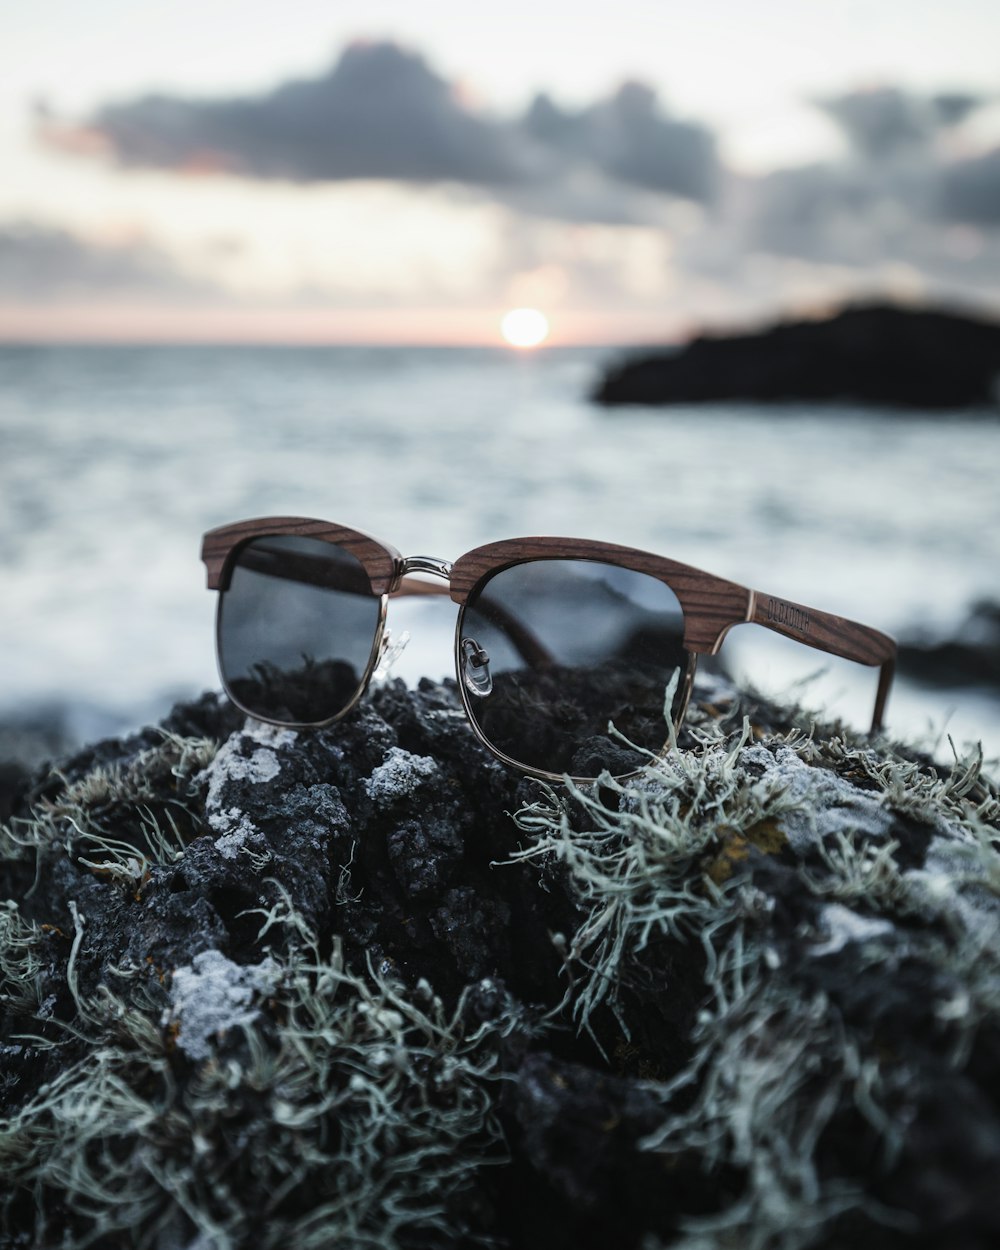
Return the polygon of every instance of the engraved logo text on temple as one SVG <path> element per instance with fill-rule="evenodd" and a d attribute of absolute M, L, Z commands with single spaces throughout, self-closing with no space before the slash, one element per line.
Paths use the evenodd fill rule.
<path fill-rule="evenodd" d="M 807 613 L 792 605 L 780 600 L 768 598 L 766 613 L 768 621 L 773 622 L 802 633 L 808 633 L 810 626 L 810 617 Z"/>

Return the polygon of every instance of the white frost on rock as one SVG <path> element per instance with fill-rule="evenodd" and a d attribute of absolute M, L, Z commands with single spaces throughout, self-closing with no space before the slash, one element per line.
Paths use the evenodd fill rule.
<path fill-rule="evenodd" d="M 249 837 L 257 832 L 256 828 L 239 807 L 222 807 L 222 795 L 227 784 L 232 781 L 245 781 L 255 785 L 268 782 L 278 775 L 280 767 L 275 750 L 293 744 L 298 736 L 295 731 L 248 719 L 243 732 L 229 736 L 201 777 L 207 779 L 206 816 L 209 826 L 219 834 L 215 846 L 226 859 L 235 859 Z M 260 745 L 247 756 L 242 749 L 247 738 Z"/>
<path fill-rule="evenodd" d="M 862 916 L 839 903 L 833 903 L 825 905 L 820 914 L 821 921 L 828 934 L 826 942 L 812 947 L 812 956 L 819 956 L 836 953 L 850 942 L 860 942 L 892 931 L 893 925 L 889 920 Z"/>
<path fill-rule="evenodd" d="M 989 860 L 980 848 L 968 838 L 938 836 L 932 839 L 927 849 L 922 867 L 909 870 L 905 878 L 918 892 L 931 914 L 950 913 L 968 933 L 976 933 L 984 944 L 995 944 L 1000 933 L 1000 900 L 995 879 L 991 880 Z"/>
<path fill-rule="evenodd" d="M 269 957 L 258 965 L 246 966 L 235 964 L 214 948 L 197 954 L 191 964 L 176 969 L 173 973 L 170 991 L 171 1005 L 164 1017 L 164 1025 L 179 1022 L 178 1045 L 191 1059 L 200 1060 L 210 1057 L 214 1037 L 232 1028 L 252 1023 L 259 1013 L 252 1003 L 253 996 L 271 988 L 280 974 L 279 966 Z"/>
<path fill-rule="evenodd" d="M 226 859 L 235 860 L 246 843 L 247 839 L 258 832 L 257 828 L 239 808 L 234 807 L 208 815 L 209 824 L 222 835 L 216 839 L 215 846 L 218 852 Z"/>
<path fill-rule="evenodd" d="M 248 717 L 244 725 L 242 736 L 250 738 L 261 745 L 280 748 L 294 744 L 299 734 L 296 730 L 281 726 L 271 724 Z"/>
<path fill-rule="evenodd" d="M 838 833 L 848 827 L 875 840 L 883 839 L 893 827 L 892 815 L 883 807 L 883 795 L 859 789 L 830 770 L 805 764 L 791 747 L 780 746 L 774 754 L 762 745 L 752 745 L 741 751 L 740 763 L 764 768 L 764 773 L 754 785 L 785 791 L 794 808 L 777 816 L 776 823 L 798 854 L 819 843 L 825 835 Z"/>
<path fill-rule="evenodd" d="M 398 747 L 391 747 L 383 763 L 377 766 L 365 783 L 367 793 L 377 806 L 383 807 L 414 793 L 424 781 L 435 777 L 438 773 L 438 765 L 432 757 L 413 754 Z"/>

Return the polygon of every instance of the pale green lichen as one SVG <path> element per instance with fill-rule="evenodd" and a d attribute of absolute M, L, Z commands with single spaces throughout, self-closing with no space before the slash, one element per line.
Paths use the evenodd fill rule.
<path fill-rule="evenodd" d="M 267 977 L 248 980 L 226 1014 L 224 993 L 215 995 L 216 1014 L 206 1013 L 205 986 L 164 972 L 162 987 L 146 966 L 111 968 L 91 994 L 83 993 L 77 968 L 89 925 L 83 905 L 70 900 L 71 934 L 27 922 L 13 901 L 0 906 L 0 996 L 13 1027 L 5 1050 L 53 1055 L 59 1072 L 0 1118 L 1 1209 L 9 1227 L 24 1226 L 17 1205 L 31 1204 L 34 1244 L 99 1245 L 239 1247 L 366 1250 L 429 1239 L 458 1239 L 468 1232 L 460 1195 L 482 1167 L 505 1160 L 505 1149 L 494 1111 L 501 1042 L 513 1029 L 526 1027 L 517 1005 L 497 987 L 497 1008 L 485 1023 L 465 1023 L 465 998 L 449 1012 L 424 982 L 409 995 L 387 970 L 348 968 L 337 939 L 326 952 L 285 891 L 274 882 L 281 900 L 260 918 Z M 163 743 L 124 766 L 95 767 L 4 832 L 0 859 L 67 855 L 120 886 L 137 887 L 150 864 L 170 865 L 182 857 L 186 841 L 173 812 L 194 821 L 193 784 L 215 755 L 217 744 L 165 735 Z M 40 1001 L 55 939 L 71 943 L 59 984 L 65 986 L 73 1012 L 56 1019 Z M 116 829 L 129 817 L 129 838 L 111 836 L 109 813 L 117 809 Z M 235 966 L 218 954 L 214 970 Z M 164 791 L 177 797 L 165 808 Z"/>
<path fill-rule="evenodd" d="M 945 770 L 828 727 L 760 739 L 747 721 L 735 730 L 694 709 L 695 748 L 673 750 L 632 782 L 548 792 L 517 816 L 526 841 L 507 861 L 559 874 L 583 919 L 567 940 L 555 935 L 568 975 L 565 1001 L 550 1008 L 605 1038 L 608 1007 L 628 1036 L 627 987 L 649 982 L 666 943 L 698 952 L 705 990 L 680 1068 L 642 1083 L 662 1105 L 662 1122 L 641 1143 L 645 1152 L 727 1171 L 731 1195 L 711 1214 L 682 1221 L 682 1250 L 806 1250 L 848 1211 L 905 1230 L 908 1218 L 872 1201 L 863 1176 L 834 1174 L 820 1167 L 820 1144 L 837 1117 L 852 1109 L 883 1169 L 898 1158 L 913 1112 L 908 1064 L 851 1031 L 833 998 L 789 973 L 773 931 L 774 898 L 754 876 L 761 863 L 779 854 L 803 900 L 795 957 L 816 960 L 849 954 L 853 971 L 886 979 L 899 959 L 917 960 L 926 977 L 928 1014 L 940 1027 L 942 1062 L 957 1070 L 967 1060 L 980 1029 L 1000 1023 L 1000 803 L 975 751 Z M 74 1010 L 60 1023 L 43 1004 L 52 936 L 9 903 L 0 909 L 0 995 L 22 1028 L 7 1040 L 61 1059 L 60 1072 L 0 1119 L 3 1210 L 31 1203 L 35 1244 L 127 1244 L 159 1250 L 195 1246 L 372 1250 L 413 1244 L 455 1244 L 470 1234 L 461 1201 L 483 1167 L 507 1158 L 496 1111 L 505 1039 L 534 1032 L 524 1010 L 495 986 L 498 1005 L 484 1024 L 470 1025 L 465 1002 L 448 1011 L 424 981 L 408 989 L 385 967 L 347 967 L 339 942 L 322 944 L 286 892 L 277 886 L 278 901 L 260 910 L 253 976 L 237 971 L 238 994 L 215 996 L 222 1008 L 185 1022 L 184 978 L 159 985 L 146 966 L 110 969 L 91 994 L 82 992 L 78 970 L 89 921 L 82 904 L 69 904 L 73 925 L 63 982 Z M 215 744 L 169 738 L 128 769 L 94 769 L 3 835 L 0 859 L 67 854 L 130 889 L 151 865 L 172 865 L 185 852 L 185 821 L 199 819 L 191 791 Z M 917 863 L 904 857 L 901 819 L 924 831 L 927 849 Z M 102 813 L 113 804 L 129 806 L 129 839 L 112 835 Z M 354 843 L 335 890 L 337 904 L 350 903 Z M 148 773 L 175 778 L 171 806 Z M 217 952 L 208 962 L 221 977 L 232 964 Z"/>
<path fill-rule="evenodd" d="M 16 901 L 8 899 L 0 903 L 0 1005 L 13 1014 L 19 1016 L 38 1009 L 42 1001 L 41 992 L 40 973 L 44 965 L 43 949 L 45 941 L 45 933 L 38 925 L 23 918 Z"/>
<path fill-rule="evenodd" d="M 64 782 L 53 798 L 43 798 L 34 805 L 30 818 L 16 818 L 0 828 L 0 860 L 22 860 L 34 855 L 38 864 L 44 854 L 82 854 L 88 867 L 132 888 L 139 883 L 150 864 L 173 864 L 181 853 L 186 840 L 179 827 L 179 818 L 192 819 L 191 793 L 194 781 L 213 760 L 220 746 L 210 739 L 188 738 L 160 730 L 162 740 L 157 746 L 140 752 L 126 764 L 97 765 L 70 782 L 55 769 L 52 776 Z M 108 816 L 118 807 L 138 815 L 131 842 L 118 836 L 122 821 Z M 163 793 L 172 793 L 170 808 L 163 806 Z"/>
<path fill-rule="evenodd" d="M 805 799 L 790 801 L 780 780 L 749 781 L 736 765 L 751 733 L 747 723 L 735 746 L 726 747 L 716 740 L 699 751 L 674 751 L 649 765 L 639 782 L 619 782 L 605 776 L 599 789 L 570 786 L 565 794 L 548 789 L 548 798 L 520 811 L 518 825 L 534 839 L 511 857 L 513 862 L 554 860 L 567 868 L 575 895 L 588 916 L 573 937 L 569 958 L 587 968 L 574 997 L 574 1012 L 583 1026 L 606 999 L 614 1007 L 619 989 L 627 980 L 631 966 L 654 937 L 698 938 L 711 962 L 715 960 L 712 934 L 732 917 L 737 881 L 717 883 L 701 871 L 732 839 L 772 822 Z M 608 807 L 607 795 L 615 795 L 618 806 Z"/>
<path fill-rule="evenodd" d="M 511 1000 L 486 1024 L 466 1026 L 463 1003 L 450 1013 L 425 985 L 407 997 L 400 984 L 370 968 L 363 974 L 346 968 L 338 942 L 326 956 L 287 896 L 264 919 L 263 931 L 279 930 L 285 950 L 271 955 L 264 1015 L 234 1012 L 230 1026 L 196 1054 L 207 1056 L 182 1083 L 175 1066 L 175 1028 L 162 1026 L 160 1010 L 143 989 L 140 969 L 118 969 L 119 992 L 102 985 L 94 997 L 81 997 L 70 958 L 67 979 L 79 1013 L 70 1035 L 85 1052 L 0 1123 L 0 1164 L 5 1174 L 5 1208 L 30 1192 L 37 1206 L 36 1243 L 45 1245 L 49 1218 L 76 1228 L 69 1244 L 81 1248 L 127 1232 L 130 1246 L 188 1245 L 196 1235 L 218 1250 L 232 1246 L 390 1248 L 415 1231 L 447 1240 L 465 1232 L 455 1199 L 480 1168 L 506 1158 L 494 1108 L 499 1041 L 521 1023 Z M 86 922 L 75 908 L 75 954 Z M 62 1046 L 33 1037 L 33 1045 Z"/>
<path fill-rule="evenodd" d="M 892 1166 L 913 1113 L 905 1069 L 859 1041 L 826 995 L 779 973 L 780 955 L 771 943 L 771 897 L 754 884 L 750 848 L 773 854 L 786 839 L 803 902 L 813 899 L 818 931 L 802 933 L 798 956 L 813 943 L 815 958 L 851 943 L 859 970 L 871 959 L 880 971 L 904 954 L 922 964 L 931 1009 L 945 1031 L 952 1066 L 962 1065 L 983 1022 L 1000 1023 L 1000 835 L 996 791 L 983 779 L 981 751 L 973 751 L 944 774 L 885 745 L 877 755 L 866 742 L 833 732 L 789 735 L 755 747 L 747 722 L 737 740 L 723 743 L 720 729 L 702 728 L 700 750 L 673 751 L 626 785 L 604 778 L 602 788 L 555 791 L 518 813 L 518 824 L 531 838 L 513 857 L 563 871 L 585 917 L 568 944 L 560 937 L 571 979 L 568 997 L 579 1026 L 590 1029 L 601 1005 L 610 1005 L 627 1033 L 621 995 L 647 963 L 652 938 L 671 938 L 698 945 L 704 954 L 707 1001 L 696 1020 L 691 1061 L 670 1081 L 651 1085 L 664 1100 L 664 1122 L 643 1147 L 670 1156 L 700 1155 L 704 1168 L 740 1168 L 743 1191 L 713 1215 L 686 1221 L 683 1250 L 801 1248 L 813 1245 L 836 1218 L 853 1209 L 881 1223 L 907 1228 L 913 1221 L 872 1201 L 860 1180 L 820 1175 L 816 1146 L 835 1115 L 852 1106 L 878 1143 L 882 1167 Z M 918 821 L 933 837 L 923 867 L 906 867 L 892 831 L 897 816 Z M 830 946 L 831 902 L 863 909 Z M 901 933 L 887 918 L 921 924 Z M 853 774 L 867 784 L 861 791 L 842 778 Z"/>

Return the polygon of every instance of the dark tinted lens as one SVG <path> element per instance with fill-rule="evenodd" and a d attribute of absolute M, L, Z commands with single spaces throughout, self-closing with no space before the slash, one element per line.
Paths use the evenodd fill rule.
<path fill-rule="evenodd" d="M 350 552 L 317 539 L 287 536 L 255 538 L 240 549 L 232 568 L 229 586 L 220 596 L 218 626 L 219 664 L 226 687 L 243 708 L 259 716 L 283 722 L 316 723 L 332 719 L 348 706 L 362 687 L 378 630 L 381 607 L 362 565 Z"/>
<path fill-rule="evenodd" d="M 472 591 L 464 612 L 459 640 L 459 664 L 471 715 L 485 738 L 512 760 L 540 771 L 594 778 L 605 768 L 617 776 L 639 767 L 645 757 L 608 733 L 608 723 L 638 747 L 658 752 L 669 735 L 663 707 L 666 688 L 679 669 L 678 692 L 682 691 L 689 656 L 683 649 L 683 614 L 675 594 L 663 583 L 647 574 L 590 561 L 545 560 L 521 564 L 497 573 Z"/>

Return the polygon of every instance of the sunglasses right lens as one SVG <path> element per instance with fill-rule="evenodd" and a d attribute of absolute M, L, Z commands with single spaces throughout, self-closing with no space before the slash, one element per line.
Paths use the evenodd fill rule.
<path fill-rule="evenodd" d="M 684 616 L 676 595 L 665 583 L 645 573 L 595 561 L 549 559 L 526 562 L 501 570 L 474 587 L 463 611 L 458 642 L 459 675 L 469 713 L 484 738 L 512 762 L 546 773 L 593 779 L 605 769 L 618 776 L 637 769 L 645 760 L 644 751 L 658 752 L 668 738 L 664 696 L 672 679 L 678 679 L 672 715 L 682 699 L 690 656 L 683 648 Z"/>
<path fill-rule="evenodd" d="M 331 720 L 350 706 L 367 679 L 381 620 L 381 600 L 373 594 L 367 573 L 357 558 L 344 548 L 313 538 L 282 535 L 253 539 L 240 548 L 231 567 L 228 588 L 220 593 L 218 616 L 218 652 L 220 671 L 227 690 L 238 704 L 253 715 L 282 723 L 317 724 Z"/>

